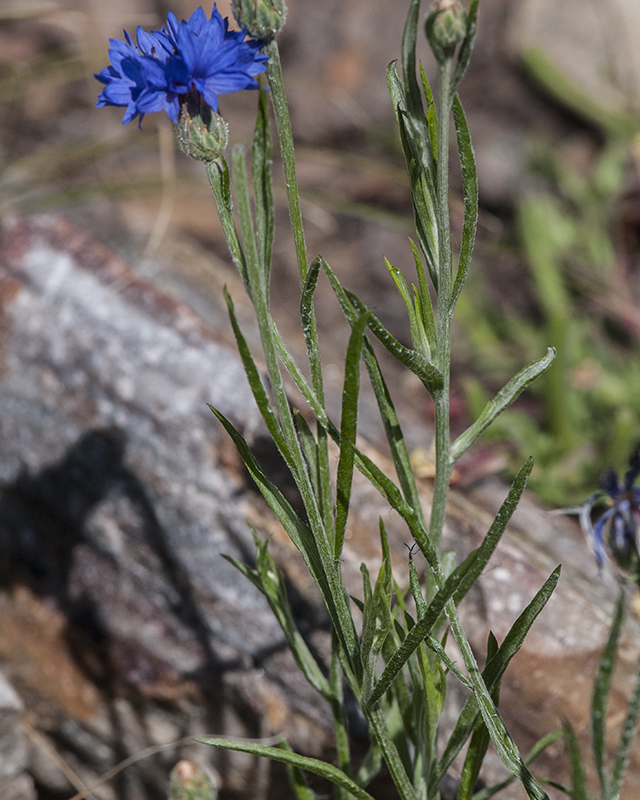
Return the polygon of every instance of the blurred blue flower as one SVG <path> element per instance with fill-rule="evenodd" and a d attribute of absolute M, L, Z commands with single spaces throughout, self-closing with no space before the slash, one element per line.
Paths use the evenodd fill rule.
<path fill-rule="evenodd" d="M 152 112 L 164 110 L 173 122 L 177 123 L 181 108 L 186 105 L 202 114 L 205 109 L 217 113 L 219 95 L 246 89 L 258 89 L 258 83 L 255 76 L 266 70 L 267 55 L 259 53 L 262 42 L 247 37 L 246 29 L 230 31 L 228 18 L 223 19 L 214 4 L 209 20 L 200 6 L 186 21 L 179 22 L 171 11 L 162 30 L 147 33 L 139 27 L 136 33 L 136 46 L 125 30 L 125 40 L 110 39 L 110 65 L 94 76 L 105 85 L 98 98 L 98 107 L 110 105 L 126 107 L 123 124 Z"/>
<path fill-rule="evenodd" d="M 600 481 L 602 490 L 591 495 L 582 506 L 569 510 L 579 514 L 581 526 L 592 548 L 601 570 L 604 565 L 607 555 L 625 572 L 637 581 L 639 574 L 639 560 L 637 546 L 637 531 L 640 518 L 640 488 L 634 485 L 640 473 L 640 449 L 631 458 L 623 482 L 612 468 L 603 474 Z M 603 501 L 611 506 L 600 515 L 594 525 L 592 518 L 593 508 Z"/>

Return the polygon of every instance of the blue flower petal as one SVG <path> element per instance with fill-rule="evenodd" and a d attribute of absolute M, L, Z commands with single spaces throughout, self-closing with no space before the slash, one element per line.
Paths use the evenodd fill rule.
<path fill-rule="evenodd" d="M 606 523 L 614 516 L 616 512 L 615 508 L 611 508 L 604 513 L 598 520 L 595 526 L 591 526 L 590 513 L 589 516 L 589 523 L 590 535 L 586 534 L 588 539 L 601 570 L 605 562 L 606 555 L 603 534 Z M 580 519 L 582 524 L 583 520 L 582 515 Z M 587 532 L 584 525 L 583 530 Z"/>
<path fill-rule="evenodd" d="M 179 22 L 174 13 L 169 11 L 163 30 L 147 33 L 139 27 L 136 34 L 137 47 L 125 30 L 125 40 L 110 39 L 110 65 L 94 76 L 105 86 L 98 98 L 98 105 L 118 105 L 127 108 L 122 122 L 128 122 L 149 112 L 164 110 L 174 123 L 178 120 L 181 103 L 187 94 L 197 100 L 197 96 L 214 111 L 218 110 L 219 95 L 246 89 L 258 89 L 256 76 L 266 70 L 267 55 L 259 52 L 262 42 L 248 38 L 246 30 L 230 30 L 228 18 L 223 19 L 214 3 L 209 19 L 201 7 L 195 10 L 187 21 Z"/>

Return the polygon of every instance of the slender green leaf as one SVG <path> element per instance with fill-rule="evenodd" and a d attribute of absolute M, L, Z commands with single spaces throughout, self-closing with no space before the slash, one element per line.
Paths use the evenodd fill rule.
<path fill-rule="evenodd" d="M 442 572 L 438 556 L 429 538 L 426 530 L 420 518 L 413 508 L 404 500 L 396 484 L 367 456 L 356 448 L 356 464 L 360 470 L 378 490 L 394 509 L 398 512 L 408 525 L 412 535 L 432 570 L 437 580 L 442 581 Z"/>
<path fill-rule="evenodd" d="M 251 288 L 251 295 L 254 300 L 257 292 L 264 296 L 266 292 L 266 277 L 262 271 L 256 241 L 250 201 L 244 149 L 241 145 L 234 146 L 232 155 L 233 175 L 243 250 L 246 257 L 249 281 Z M 256 276 L 261 276 L 257 281 Z"/>
<path fill-rule="evenodd" d="M 458 148 L 462 170 L 464 206 L 464 214 L 459 261 L 455 279 L 452 297 L 452 309 L 455 305 L 466 279 L 470 265 L 475 239 L 478 214 L 478 184 L 475 160 L 471 139 L 466 119 L 460 100 L 456 94 L 453 100 L 453 114 L 457 137 Z"/>
<path fill-rule="evenodd" d="M 334 554 L 336 560 L 340 559 L 344 542 L 350 501 L 355 459 L 354 449 L 357 431 L 358 404 L 360 383 L 360 359 L 365 329 L 373 312 L 364 312 L 352 327 L 345 362 L 345 375 L 343 391 L 340 438 L 340 453 L 337 470 L 336 491 L 335 549 Z"/>
<path fill-rule="evenodd" d="M 421 525 L 425 528 L 420 498 L 415 479 L 407 446 L 397 414 L 378 362 L 372 347 L 367 340 L 364 349 L 364 359 L 384 426 L 385 432 L 404 497 L 417 515 Z"/>
<path fill-rule="evenodd" d="M 396 676 L 402 669 L 410 657 L 427 636 L 442 613 L 447 602 L 451 598 L 463 579 L 465 574 L 472 566 L 477 554 L 474 552 L 450 575 L 429 605 L 427 610 L 408 633 L 400 647 L 388 662 L 382 675 L 375 685 L 370 697 L 364 699 L 368 705 L 374 706 L 391 685 Z"/>
<path fill-rule="evenodd" d="M 290 650 L 300 669 L 312 687 L 328 700 L 331 696 L 330 688 L 323 674 L 300 633 L 295 623 L 282 576 L 268 550 L 268 542 L 261 541 L 256 532 L 252 529 L 256 550 L 257 569 L 252 569 L 231 557 L 223 556 L 254 584 L 265 597 L 282 630 Z"/>
<path fill-rule="evenodd" d="M 636 733 L 637 724 L 640 713 L 640 661 L 636 673 L 636 680 L 633 693 L 629 700 L 626 714 L 611 772 L 611 777 L 606 800 L 619 800 L 630 756 L 630 748 Z"/>
<path fill-rule="evenodd" d="M 378 774 L 382 766 L 382 753 L 378 743 L 372 740 L 363 761 L 358 771 L 356 778 L 356 783 L 363 788 L 367 786 Z"/>
<path fill-rule="evenodd" d="M 271 404 L 250 350 L 239 325 L 235 312 L 233 300 L 225 288 L 224 294 L 232 327 L 245 372 L 253 395 L 262 417 L 276 445 L 288 464 L 290 460 L 289 450 L 279 423 L 272 409 Z"/>
<path fill-rule="evenodd" d="M 534 745 L 525 758 L 525 763 L 529 765 L 548 747 L 563 737 L 563 731 L 555 731 L 544 736 Z M 484 789 L 478 792 L 473 795 L 473 800 L 488 800 L 496 794 L 514 783 L 516 779 L 516 775 L 512 775 L 498 784 Z M 546 783 L 553 786 L 570 795 L 570 790 L 554 782 L 548 781 L 541 779 Z"/>
<path fill-rule="evenodd" d="M 245 254 L 240 243 L 235 225 L 228 164 L 222 155 L 217 160 L 206 163 L 206 171 L 214 196 L 220 219 L 232 258 L 237 268 L 249 297 L 252 297 Z"/>
<path fill-rule="evenodd" d="M 318 456 L 318 446 L 313 434 L 306 421 L 296 409 L 293 415 L 305 456 L 315 496 L 319 501 L 319 506 L 321 505 L 320 492 L 320 481 L 319 474 L 320 468 Z"/>
<path fill-rule="evenodd" d="M 489 733 L 483 721 L 478 719 L 473 732 L 462 769 L 457 800 L 471 800 L 473 793 L 490 741 Z M 487 661 L 496 654 L 498 647 L 498 642 L 490 631 L 487 648 Z M 500 681 L 498 681 L 491 691 L 491 697 L 496 707 L 498 706 L 500 689 Z"/>
<path fill-rule="evenodd" d="M 434 168 L 437 161 L 437 144 L 438 140 L 437 117 L 436 106 L 433 93 L 430 86 L 427 76 L 421 63 L 420 65 L 420 74 L 427 107 L 426 117 Z"/>
<path fill-rule="evenodd" d="M 274 209 L 271 178 L 271 139 L 269 133 L 269 123 L 267 97 L 264 87 L 260 84 L 258 110 L 253 142 L 253 175 L 257 242 L 264 273 L 268 276 L 271 263 L 271 257 L 274 234 Z"/>
<path fill-rule="evenodd" d="M 343 681 L 343 675 L 340 662 L 339 647 L 339 640 L 334 631 L 332 631 L 332 646 L 330 668 L 331 707 L 334 720 L 334 727 L 336 739 L 336 747 L 338 758 L 338 766 L 348 776 L 352 776 L 350 741 L 348 731 L 344 704 Z"/>
<path fill-rule="evenodd" d="M 478 0 L 470 0 L 468 17 L 467 18 L 467 30 L 465 38 L 462 43 L 458 54 L 458 58 L 451 85 L 451 96 L 453 97 L 469 63 L 475 39 L 477 24 Z"/>
<path fill-rule="evenodd" d="M 292 751 L 251 742 L 244 742 L 222 738 L 197 738 L 196 741 L 208 745 L 268 758 L 271 760 L 290 765 L 301 770 L 315 774 L 328 780 L 332 783 L 345 789 L 357 800 L 374 800 L 371 796 L 340 770 L 327 762 L 293 753 Z"/>
<path fill-rule="evenodd" d="M 607 778 L 605 766 L 606 752 L 606 711 L 612 676 L 620 634 L 624 617 L 624 609 L 625 595 L 623 590 L 621 589 L 616 607 L 611 629 L 600 663 L 594 686 L 591 709 L 592 740 L 593 744 L 594 761 L 598 774 L 603 797 L 607 787 Z"/>
<path fill-rule="evenodd" d="M 412 0 L 407 16 L 403 33 L 401 53 L 403 75 L 407 100 L 407 106 L 413 117 L 420 118 L 424 116 L 421 94 L 416 76 L 416 48 L 420 6 L 420 0 Z"/>
<path fill-rule="evenodd" d="M 547 355 L 542 359 L 531 363 L 510 380 L 487 405 L 477 420 L 462 434 L 454 442 L 451 449 L 451 459 L 453 463 L 463 454 L 497 417 L 500 413 L 512 403 L 526 387 L 549 367 L 555 356 L 554 348 L 548 348 Z"/>
<path fill-rule="evenodd" d="M 438 224 L 435 206 L 435 188 L 431 174 L 425 171 L 417 147 L 417 139 L 411 127 L 410 121 L 402 109 L 398 116 L 398 122 L 401 141 L 405 156 L 411 191 L 416 228 L 421 248 L 425 256 L 430 277 L 437 292 L 438 286 L 437 267 L 439 250 L 438 231 Z"/>
<path fill-rule="evenodd" d="M 413 345 L 415 349 L 425 355 L 428 360 L 430 357 L 430 347 L 422 321 L 422 317 L 418 318 L 416 311 L 416 307 L 408 285 L 400 270 L 392 266 L 390 262 L 385 257 L 385 263 L 392 279 L 402 298 L 406 306 L 410 324 Z"/>
<path fill-rule="evenodd" d="M 533 623 L 546 604 L 557 584 L 560 573 L 559 566 L 550 576 L 529 604 L 519 616 L 507 634 L 496 654 L 490 659 L 482 673 L 482 677 L 487 690 L 491 692 L 504 673 L 510 661 L 520 649 L 525 638 Z M 461 713 L 434 773 L 430 789 L 434 791 L 471 734 L 478 718 L 479 711 L 477 695 L 473 694 L 467 701 Z M 512 767 L 518 768 L 511 757 L 506 765 L 513 771 Z M 489 715 L 493 713 L 489 706 L 485 706 L 485 712 Z"/>
<path fill-rule="evenodd" d="M 322 371 L 322 366 L 318 344 L 318 340 L 313 302 L 321 267 L 321 260 L 317 258 L 312 261 L 304 283 L 301 299 L 300 310 L 301 324 L 310 364 L 312 379 L 312 384 L 320 402 L 324 403 L 324 397 Z"/>
<path fill-rule="evenodd" d="M 435 351 L 437 344 L 437 335 L 432 302 L 429 287 L 419 251 L 414 242 L 410 239 L 418 280 L 420 303 L 420 310 L 422 314 L 422 320 L 424 329 L 431 347 Z"/>
<path fill-rule="evenodd" d="M 375 315 L 371 314 L 367 320 L 368 327 L 385 348 L 398 360 L 418 376 L 428 390 L 432 392 L 442 387 L 443 383 L 443 375 L 418 352 L 404 346 L 389 332 Z M 346 291 L 348 298 L 361 315 L 369 310 L 352 292 Z"/>
<path fill-rule="evenodd" d="M 572 800 L 589 800 L 586 777 L 584 766 L 577 737 L 571 723 L 566 718 L 563 722 L 563 730 L 571 767 L 572 775 Z"/>
<path fill-rule="evenodd" d="M 494 552 L 523 494 L 533 467 L 533 458 L 530 457 L 516 476 L 505 500 L 501 506 L 482 543 L 477 550 L 477 557 L 469 570 L 462 580 L 453 597 L 454 603 L 458 605 L 475 583 Z"/>
<path fill-rule="evenodd" d="M 418 800 L 417 795 L 412 785 L 393 739 L 385 716 L 379 708 L 363 709 L 371 732 L 380 747 L 395 786 L 402 800 Z"/>
<path fill-rule="evenodd" d="M 295 793 L 297 800 L 315 800 L 316 796 L 310 788 L 303 772 L 299 767 L 291 763 L 286 763 L 286 767 L 290 785 Z M 282 749 L 293 754 L 293 751 L 285 741 L 281 741 L 280 745 Z"/>
<path fill-rule="evenodd" d="M 415 565 L 412 552 L 410 550 L 409 557 L 410 589 L 415 603 L 418 617 L 422 617 L 427 613 L 428 605 L 422 593 L 422 590 L 420 586 L 418 574 Z"/>
<path fill-rule="evenodd" d="M 448 670 L 468 689 L 473 689 L 473 687 L 469 680 L 464 676 L 449 657 L 441 643 L 432 635 L 428 635 L 425 640 L 427 645 L 439 658 Z"/>

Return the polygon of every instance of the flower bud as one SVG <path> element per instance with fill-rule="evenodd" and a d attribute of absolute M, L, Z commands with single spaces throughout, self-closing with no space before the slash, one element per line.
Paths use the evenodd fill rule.
<path fill-rule="evenodd" d="M 187 760 L 181 760 L 173 769 L 170 776 L 170 783 L 168 800 L 215 800 L 217 792 L 214 785 L 209 776 L 194 763 Z"/>
<path fill-rule="evenodd" d="M 425 20 L 425 32 L 430 45 L 436 57 L 439 62 L 449 59 L 453 56 L 456 46 L 465 38 L 467 31 L 467 16 L 457 0 L 438 0 L 435 4 Z"/>
<path fill-rule="evenodd" d="M 202 113 L 196 112 L 192 114 L 188 108 L 183 107 L 176 128 L 178 143 L 183 152 L 195 159 L 206 162 L 211 162 L 218 158 L 227 145 L 228 141 L 228 125 L 220 115 L 207 109 Z"/>
<path fill-rule="evenodd" d="M 287 10 L 284 0 L 232 0 L 232 9 L 234 16 L 239 24 L 247 29 L 250 36 L 256 39 L 267 41 L 272 40 L 285 23 Z"/>

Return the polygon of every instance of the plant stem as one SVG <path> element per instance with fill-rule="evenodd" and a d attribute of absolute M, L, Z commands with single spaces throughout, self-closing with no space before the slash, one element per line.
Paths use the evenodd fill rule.
<path fill-rule="evenodd" d="M 229 173 L 227 165 L 222 156 L 214 161 L 206 163 L 206 172 L 212 190 L 227 243 L 233 260 L 240 274 L 249 297 L 252 296 L 246 260 L 237 232 L 233 215 L 233 210 L 229 184 Z"/>
<path fill-rule="evenodd" d="M 451 472 L 449 416 L 450 400 L 449 394 L 450 382 L 452 263 L 448 191 L 449 145 L 449 126 L 451 110 L 450 90 L 453 64 L 451 57 L 439 64 L 438 77 L 438 105 L 437 195 L 438 239 L 438 289 L 436 365 L 443 376 L 443 387 L 434 392 L 435 416 L 436 470 L 429 534 L 432 544 L 439 551 L 444 521 L 447 497 Z"/>
<path fill-rule="evenodd" d="M 289 208 L 290 219 L 293 233 L 299 270 L 302 281 L 306 279 L 308 268 L 308 263 L 305 239 L 300 204 L 295 164 L 293 136 L 287 102 L 284 87 L 278 45 L 274 38 L 264 46 L 265 53 L 270 57 L 267 63 L 267 73 L 282 157 Z"/>

